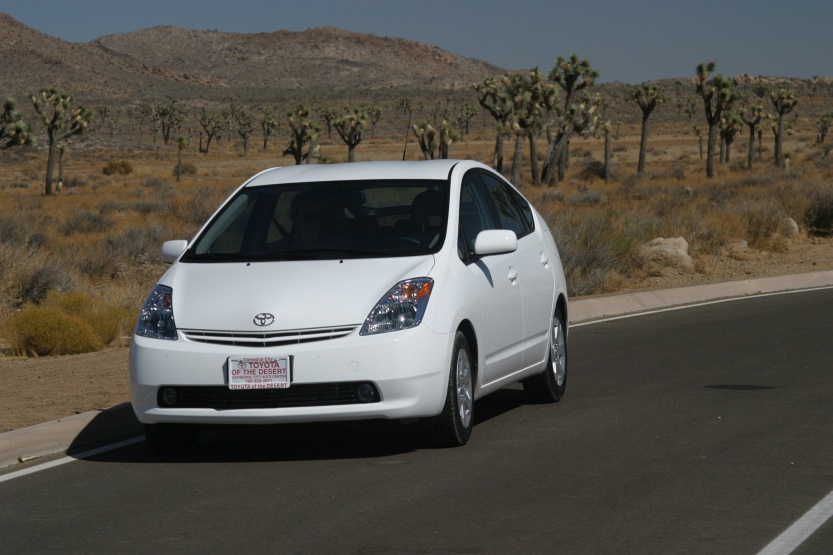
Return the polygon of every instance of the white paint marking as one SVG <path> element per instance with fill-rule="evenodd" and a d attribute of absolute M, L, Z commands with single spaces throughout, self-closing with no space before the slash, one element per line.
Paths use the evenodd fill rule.
<path fill-rule="evenodd" d="M 803 516 L 757 554 L 760 555 L 786 555 L 791 553 L 830 519 L 833 514 L 833 492 L 831 492 Z"/>
<path fill-rule="evenodd" d="M 52 468 L 77 460 L 91 457 L 99 454 L 144 441 L 144 437 L 138 437 L 107 445 L 71 456 L 66 456 L 59 459 L 21 470 L 0 476 L 0 483 Z"/>

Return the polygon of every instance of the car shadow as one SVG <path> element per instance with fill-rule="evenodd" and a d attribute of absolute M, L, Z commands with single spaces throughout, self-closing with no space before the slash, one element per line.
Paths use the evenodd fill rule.
<path fill-rule="evenodd" d="M 123 411 L 116 414 L 103 413 L 80 434 L 68 454 L 75 453 L 86 461 L 116 463 L 181 463 L 268 462 L 392 457 L 419 450 L 442 448 L 437 445 L 429 421 L 404 422 L 377 420 L 245 426 L 221 426 L 201 429 L 194 445 L 180 452 L 161 454 L 154 452 L 146 442 L 140 441 L 117 449 L 90 453 L 93 446 L 89 440 L 95 437 L 96 432 L 116 428 L 133 430 L 132 436 L 138 435 L 141 428 L 130 410 L 128 415 Z M 475 405 L 475 438 L 478 427 L 527 403 L 524 392 L 510 386 L 477 401 Z M 119 427 L 112 421 L 117 418 L 123 421 Z"/>

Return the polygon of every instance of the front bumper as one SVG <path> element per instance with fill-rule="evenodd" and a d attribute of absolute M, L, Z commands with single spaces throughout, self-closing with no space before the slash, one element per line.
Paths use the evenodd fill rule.
<path fill-rule="evenodd" d="M 129 363 L 131 402 L 138 419 L 143 424 L 171 423 L 210 424 L 259 424 L 370 419 L 376 418 L 401 419 L 429 417 L 440 413 L 445 399 L 453 334 L 436 334 L 423 324 L 413 329 L 363 337 L 356 332 L 338 339 L 278 347 L 260 348 L 214 345 L 189 341 L 182 336 L 174 342 L 134 336 Z M 164 408 L 157 401 L 160 386 L 205 386 L 228 387 L 228 358 L 233 356 L 263 357 L 292 356 L 292 387 L 304 384 L 331 384 L 349 382 L 371 382 L 379 392 L 375 402 L 313 406 L 283 406 L 276 408 Z"/>

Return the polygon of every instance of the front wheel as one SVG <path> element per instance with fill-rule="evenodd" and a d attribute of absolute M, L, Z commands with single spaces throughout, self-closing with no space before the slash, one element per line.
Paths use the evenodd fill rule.
<path fill-rule="evenodd" d="M 567 341 L 563 316 L 558 310 L 553 317 L 551 326 L 549 355 L 546 369 L 542 374 L 531 377 L 523 381 L 524 388 L 531 401 L 538 403 L 554 403 L 560 400 L 566 390 L 567 366 Z"/>
<path fill-rule="evenodd" d="M 471 435 L 473 427 L 473 411 L 474 407 L 472 358 L 468 342 L 464 334 L 458 331 L 456 334 L 452 354 L 446 398 L 442 412 L 432 420 L 435 437 L 440 445 L 448 447 L 464 446 L 468 441 Z"/>

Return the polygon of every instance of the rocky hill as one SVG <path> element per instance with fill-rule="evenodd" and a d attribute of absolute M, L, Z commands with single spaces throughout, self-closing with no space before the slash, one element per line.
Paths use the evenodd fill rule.
<path fill-rule="evenodd" d="M 468 87 L 471 83 L 505 71 L 488 63 L 455 55 L 439 48 L 413 41 L 355 33 L 332 28 L 314 28 L 302 32 L 278 31 L 268 33 L 246 34 L 191 30 L 173 27 L 157 27 L 130 33 L 106 36 L 87 43 L 69 43 L 39 32 L 4 14 L 0 16 L 0 95 L 20 96 L 50 84 L 71 92 L 84 102 L 129 99 L 145 99 L 169 96 L 182 99 L 219 99 L 233 94 L 252 101 L 277 95 L 292 96 L 293 91 L 325 95 L 345 91 L 437 91 Z"/>

